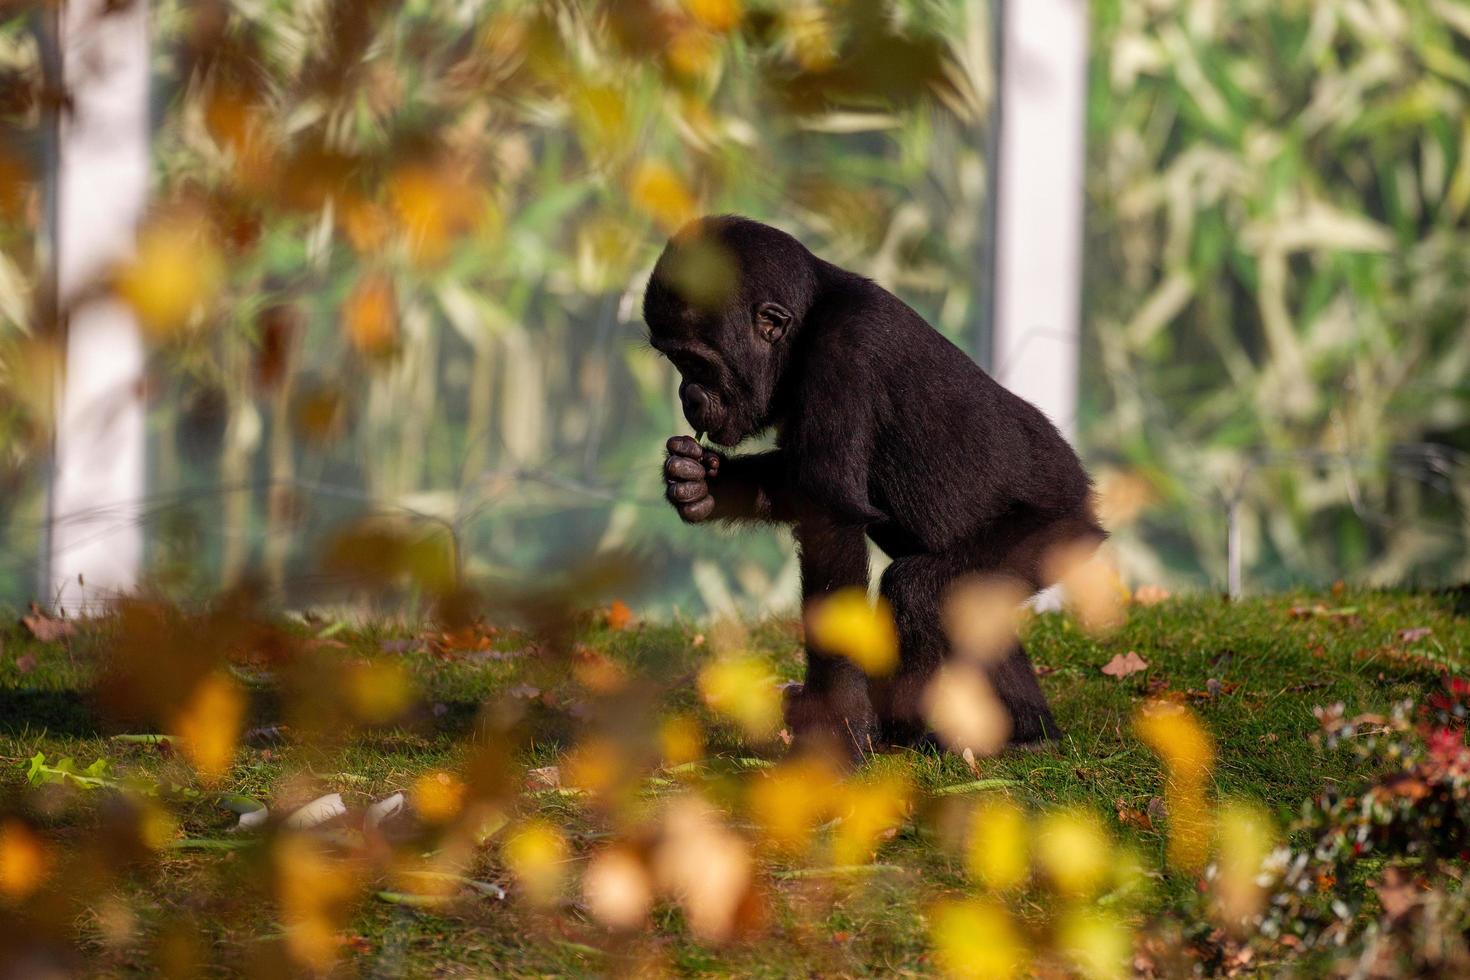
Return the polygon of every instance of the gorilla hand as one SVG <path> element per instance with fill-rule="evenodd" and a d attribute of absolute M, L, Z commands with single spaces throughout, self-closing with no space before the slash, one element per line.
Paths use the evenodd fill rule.
<path fill-rule="evenodd" d="M 664 474 L 667 485 L 666 497 L 687 524 L 701 522 L 712 516 L 715 501 L 710 491 L 709 483 L 717 474 L 723 458 L 716 452 L 704 448 L 694 439 L 688 436 L 676 436 L 668 440 Z"/>

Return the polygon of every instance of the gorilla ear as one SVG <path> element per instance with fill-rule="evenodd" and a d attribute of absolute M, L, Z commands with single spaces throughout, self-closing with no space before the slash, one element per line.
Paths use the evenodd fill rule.
<path fill-rule="evenodd" d="M 786 333 L 792 320 L 792 314 L 785 307 L 773 302 L 763 302 L 755 308 L 755 324 L 758 334 L 769 343 L 774 343 L 780 340 Z"/>

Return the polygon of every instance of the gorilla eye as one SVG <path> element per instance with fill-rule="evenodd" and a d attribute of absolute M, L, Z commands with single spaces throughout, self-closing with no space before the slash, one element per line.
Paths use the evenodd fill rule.
<path fill-rule="evenodd" d="M 783 336 L 792 319 L 791 313 L 781 305 L 773 302 L 765 302 L 758 305 L 755 310 L 755 318 L 757 330 L 763 338 L 769 342 L 775 342 Z"/>

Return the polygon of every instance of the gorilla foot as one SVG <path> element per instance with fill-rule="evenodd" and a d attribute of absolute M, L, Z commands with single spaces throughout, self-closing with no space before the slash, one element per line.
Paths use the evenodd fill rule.
<path fill-rule="evenodd" d="M 876 716 L 865 693 L 830 690 L 815 692 L 793 682 L 784 691 L 783 713 L 785 724 L 792 736 L 793 751 L 801 753 L 824 753 L 854 762 L 883 748 Z"/>

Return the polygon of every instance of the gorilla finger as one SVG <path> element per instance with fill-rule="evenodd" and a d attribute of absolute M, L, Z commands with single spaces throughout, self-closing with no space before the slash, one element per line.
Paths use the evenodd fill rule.
<path fill-rule="evenodd" d="M 689 481 L 685 482 L 676 482 L 669 485 L 667 491 L 667 496 L 670 501 L 676 504 L 687 504 L 703 499 L 708 495 L 708 486 L 702 481 Z"/>
<path fill-rule="evenodd" d="M 667 443 L 667 451 L 673 454 L 697 460 L 701 459 L 704 451 L 702 446 L 694 439 L 688 436 L 676 436 L 669 439 Z"/>
<path fill-rule="evenodd" d="M 720 454 L 709 450 L 705 450 L 702 457 L 702 464 L 707 475 L 711 477 L 717 475 L 723 458 Z"/>
<path fill-rule="evenodd" d="M 705 467 L 698 461 L 685 456 L 671 455 L 667 459 L 664 469 L 666 477 L 673 480 L 687 481 L 692 480 L 703 480 L 706 472 Z"/>
<path fill-rule="evenodd" d="M 713 510 L 714 504 L 714 498 L 707 496 L 695 502 L 679 506 L 678 510 L 683 520 L 687 522 L 697 522 L 702 521 L 709 517 Z"/>

